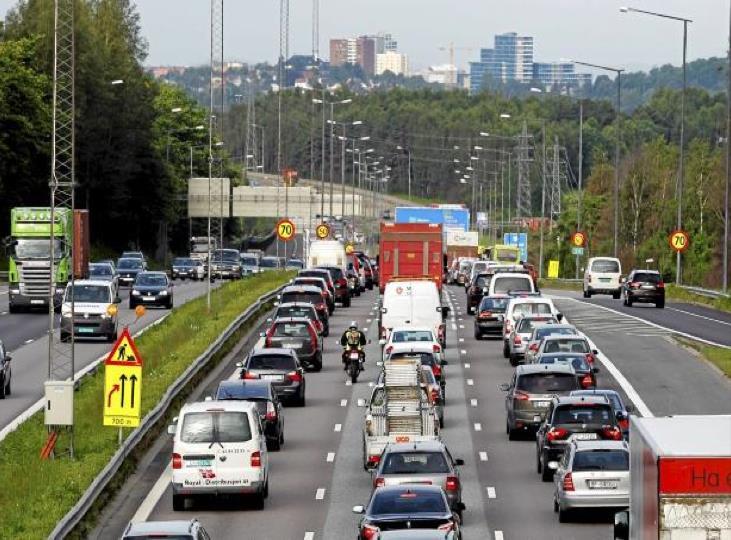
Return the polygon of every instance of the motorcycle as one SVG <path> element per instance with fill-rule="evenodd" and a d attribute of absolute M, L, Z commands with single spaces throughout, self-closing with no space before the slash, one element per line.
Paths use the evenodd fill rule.
<path fill-rule="evenodd" d="M 363 370 L 363 365 L 365 352 L 356 348 L 346 348 L 343 353 L 343 361 L 345 364 L 345 368 L 352 383 L 356 383 L 360 372 Z"/>

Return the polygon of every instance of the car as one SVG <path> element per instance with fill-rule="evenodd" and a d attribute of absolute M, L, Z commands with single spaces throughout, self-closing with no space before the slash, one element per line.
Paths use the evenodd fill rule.
<path fill-rule="evenodd" d="M 662 276 L 658 271 L 652 270 L 632 270 L 626 279 L 622 280 L 622 296 L 624 305 L 631 308 L 634 303 L 654 303 L 657 308 L 664 308 L 665 302 L 665 288 Z"/>
<path fill-rule="evenodd" d="M 177 257 L 173 259 L 171 266 L 170 275 L 172 280 L 179 279 L 184 280 L 188 278 L 195 280 L 204 280 L 206 273 L 205 267 L 202 261 L 193 259 L 188 257 Z"/>
<path fill-rule="evenodd" d="M 515 297 L 511 299 L 506 308 L 504 319 L 503 332 L 503 354 L 505 358 L 509 358 L 510 351 L 508 340 L 509 335 L 513 332 L 518 318 L 528 315 L 541 315 L 554 318 L 558 321 L 562 321 L 563 315 L 556 308 L 551 299 L 543 297 L 526 296 L 528 297 Z M 494 279 L 499 279 L 499 275 Z"/>
<path fill-rule="evenodd" d="M 239 251 L 235 249 L 216 249 L 211 256 L 211 273 L 212 277 L 224 279 L 242 279 L 243 273 Z"/>
<path fill-rule="evenodd" d="M 527 345 L 524 355 L 524 359 L 525 363 L 533 363 L 533 359 L 543 338 L 544 338 L 550 335 L 579 335 L 579 331 L 573 325 L 565 323 L 560 324 L 554 324 L 535 327 L 533 332 L 527 341 Z"/>
<path fill-rule="evenodd" d="M 296 302 L 302 302 L 311 303 L 317 311 L 320 318 L 329 320 L 329 312 L 325 296 L 320 288 L 310 285 L 303 286 L 288 286 L 283 289 L 278 298 L 280 304 Z"/>
<path fill-rule="evenodd" d="M 381 531 L 374 538 L 374 540 L 454 540 L 454 532 L 451 531 L 447 532 L 437 530 L 421 529 L 407 529 L 403 530 Z"/>
<path fill-rule="evenodd" d="M 448 306 L 442 305 L 442 298 L 436 284 L 430 280 L 406 280 L 402 281 L 391 281 L 386 284 L 381 307 L 379 339 L 388 341 L 390 333 L 394 328 L 412 325 L 416 328 L 431 328 L 442 348 L 446 350 L 446 317 L 450 310 Z"/>
<path fill-rule="evenodd" d="M 487 294 L 491 296 L 497 294 L 536 293 L 535 284 L 529 274 L 524 272 L 501 272 L 494 275 L 489 284 Z"/>
<path fill-rule="evenodd" d="M 583 389 L 595 388 L 597 384 L 596 375 L 600 370 L 589 363 L 585 355 L 581 353 L 576 353 L 563 352 L 559 353 L 543 353 L 535 358 L 535 364 L 565 364 L 571 366 L 576 374 L 580 387 Z"/>
<path fill-rule="evenodd" d="M 329 334 L 329 322 L 327 317 L 321 318 L 317 311 L 311 303 L 303 302 L 293 302 L 289 303 L 279 304 L 272 318 L 267 319 L 267 322 L 272 322 L 276 319 L 292 317 L 304 317 L 309 319 L 315 326 L 319 334 L 326 338 Z"/>
<path fill-rule="evenodd" d="M 261 257 L 260 253 L 252 252 L 245 252 L 240 254 L 240 259 L 243 275 L 249 275 L 258 273 L 261 271 L 260 267 L 260 263 Z"/>
<path fill-rule="evenodd" d="M 461 260 L 459 264 L 458 269 L 455 280 L 458 285 L 464 286 L 468 279 L 471 274 L 471 270 L 472 264 L 477 260 L 470 258 L 466 258 Z"/>
<path fill-rule="evenodd" d="M 208 401 L 185 404 L 181 409 L 179 415 L 167 429 L 173 437 L 171 485 L 173 511 L 183 511 L 188 500 L 194 502 L 196 497 L 226 495 L 251 497 L 256 508 L 263 509 L 269 490 L 269 459 L 265 437 L 259 418 L 259 413 L 254 402 L 232 401 Z"/>
<path fill-rule="evenodd" d="M 119 276 L 116 271 L 113 264 L 107 263 L 89 263 L 89 279 L 103 281 L 108 281 L 112 283 L 115 294 L 118 294 L 119 286 Z"/>
<path fill-rule="evenodd" d="M 478 260 L 473 262 L 470 268 L 470 272 L 465 281 L 465 286 L 466 292 L 474 281 L 475 277 L 479 274 L 487 272 L 489 267 L 491 267 L 493 263 L 490 261 Z"/>
<path fill-rule="evenodd" d="M 446 374 L 444 366 L 448 364 L 441 351 L 440 346 L 434 342 L 430 342 L 416 343 L 408 342 L 406 343 L 394 343 L 383 351 L 389 350 L 384 359 L 385 360 L 392 360 L 418 357 L 423 366 L 428 366 L 432 371 L 442 390 L 443 397 L 445 397 L 446 378 Z"/>
<path fill-rule="evenodd" d="M 351 303 L 351 294 L 348 281 L 347 274 L 344 268 L 333 266 L 319 266 L 318 269 L 323 269 L 328 271 L 333 282 L 335 300 L 340 302 L 343 307 L 350 307 Z"/>
<path fill-rule="evenodd" d="M 194 518 L 188 521 L 154 521 L 130 522 L 122 535 L 122 540 L 148 540 L 152 538 L 158 539 L 187 540 L 210 540 L 210 537 L 206 531 L 197 519 Z"/>
<path fill-rule="evenodd" d="M 274 320 L 266 332 L 261 333 L 261 337 L 265 338 L 264 347 L 269 348 L 283 348 L 295 351 L 300 362 L 312 371 L 322 371 L 322 360 L 323 342 L 311 320 L 305 317 L 287 317 Z"/>
<path fill-rule="evenodd" d="M 589 259 L 584 274 L 582 288 L 584 298 L 590 298 L 595 294 L 608 294 L 612 295 L 614 299 L 619 299 L 622 291 L 621 282 L 621 263 L 618 258 L 610 257 L 594 257 Z"/>
<path fill-rule="evenodd" d="M 220 382 L 215 395 L 215 400 L 219 401 L 228 400 L 241 400 L 255 403 L 257 408 L 267 441 L 267 450 L 279 451 L 284 441 L 284 421 L 281 402 L 273 388 L 271 381 L 251 379 L 247 380 L 236 379 L 238 380 L 228 380 Z"/>
<path fill-rule="evenodd" d="M 302 259 L 290 258 L 286 260 L 285 265 L 285 269 L 302 269 L 305 267 L 305 263 Z"/>
<path fill-rule="evenodd" d="M 520 432 L 537 429 L 542 423 L 552 398 L 556 395 L 568 395 L 571 391 L 580 389 L 576 376 L 572 368 L 566 365 L 541 365 L 531 364 L 517 366 L 512 377 L 511 382 L 500 385 L 500 389 L 506 392 L 505 402 L 506 416 L 506 430 L 509 440 L 514 440 Z"/>
<path fill-rule="evenodd" d="M 334 300 L 336 293 L 336 288 L 333 276 L 328 268 L 317 268 L 311 268 L 303 269 L 298 272 L 297 278 L 320 278 L 325 280 L 327 289 Z"/>
<path fill-rule="evenodd" d="M 365 286 L 368 290 L 372 290 L 374 285 L 374 272 L 369 259 L 365 253 L 361 251 L 353 251 L 354 254 L 359 260 L 363 269 L 365 280 Z"/>
<path fill-rule="evenodd" d="M 406 326 L 402 327 L 395 327 L 389 334 L 387 339 L 379 340 L 379 344 L 383 347 L 383 357 L 384 359 L 393 351 L 393 345 L 418 345 L 431 343 L 433 352 L 441 354 L 442 349 L 432 329 L 425 327 L 421 328 L 417 327 Z"/>
<path fill-rule="evenodd" d="M 11 394 L 11 384 L 12 376 L 11 363 L 12 357 L 8 352 L 3 342 L 0 340 L 0 399 L 4 399 Z"/>
<path fill-rule="evenodd" d="M 137 274 L 145 270 L 145 267 L 142 260 L 138 258 L 120 258 L 116 265 L 119 276 L 120 285 L 132 285 L 136 278 Z"/>
<path fill-rule="evenodd" d="M 374 490 L 367 506 L 353 506 L 353 513 L 364 515 L 359 524 L 358 540 L 371 540 L 382 531 L 405 529 L 434 529 L 444 532 L 453 532 L 455 540 L 462 540 L 459 513 L 463 508 L 461 504 L 457 512 L 451 508 L 444 491 L 440 486 L 412 484 L 414 485 L 384 486 Z"/>
<path fill-rule="evenodd" d="M 241 379 L 262 379 L 271 381 L 273 388 L 281 399 L 285 399 L 298 406 L 305 407 L 306 391 L 306 380 L 304 370 L 294 350 L 282 348 L 253 349 L 243 361 L 236 364 L 240 370 L 239 374 Z"/>
<path fill-rule="evenodd" d="M 572 439 L 559 461 L 549 462 L 549 468 L 555 468 L 554 483 L 554 511 L 558 513 L 559 522 L 568 522 L 573 510 L 587 508 L 627 508 L 629 504 L 630 481 L 629 460 L 629 447 L 627 441 L 603 440 L 589 441 Z"/>
<path fill-rule="evenodd" d="M 147 261 L 145 256 L 142 252 L 138 251 L 124 251 L 120 256 L 120 258 L 134 258 L 142 261 L 144 270 L 148 269 L 147 268 Z"/>
<path fill-rule="evenodd" d="M 509 359 L 512 366 L 518 365 L 524 359 L 529 340 L 536 328 L 540 326 L 558 324 L 557 319 L 549 315 L 526 315 L 519 318 L 513 327 L 513 331 L 508 336 Z"/>
<path fill-rule="evenodd" d="M 504 314 L 511 297 L 504 295 L 492 295 L 483 297 L 476 311 L 474 322 L 474 337 L 479 340 L 486 335 L 492 335 L 496 337 L 501 337 L 503 333 L 504 320 Z"/>
<path fill-rule="evenodd" d="M 326 280 L 320 277 L 308 277 L 298 276 L 289 282 L 294 286 L 314 286 L 320 289 L 322 292 L 328 307 L 328 312 L 330 316 L 333 313 L 335 308 L 335 300 L 329 289 Z"/>
<path fill-rule="evenodd" d="M 545 418 L 536 433 L 536 471 L 541 475 L 541 479 L 545 482 L 551 481 L 555 470 L 547 466 L 549 462 L 558 460 L 571 440 L 607 440 L 622 441 L 622 433 L 618 425 L 613 408 L 604 396 L 557 396 L 552 399 L 546 412 Z"/>
<path fill-rule="evenodd" d="M 72 331 L 77 338 L 100 337 L 104 338 L 109 342 L 113 342 L 117 339 L 118 325 L 118 314 L 117 305 L 122 301 L 116 295 L 111 282 L 95 280 L 76 280 L 73 285 L 69 283 L 65 290 L 61 310 L 60 339 L 64 343 L 70 340 Z M 72 312 L 72 297 L 74 304 Z"/>
<path fill-rule="evenodd" d="M 467 289 L 467 314 L 473 314 L 478 307 L 480 302 L 488 288 L 492 274 L 481 272 L 474 275 Z"/>
<path fill-rule="evenodd" d="M 373 474 L 373 487 L 378 488 L 386 486 L 410 484 L 425 484 L 439 486 L 444 490 L 451 508 L 461 517 L 462 511 L 462 485 L 458 468 L 465 464 L 462 459 L 454 459 L 445 445 L 442 441 L 421 441 L 412 443 L 390 443 L 385 447 L 378 465 Z"/>
<path fill-rule="evenodd" d="M 629 440 L 629 414 L 635 411 L 633 404 L 625 404 L 621 396 L 617 391 L 609 389 L 602 389 L 592 388 L 594 389 L 572 391 L 569 395 L 573 396 L 576 395 L 602 395 L 608 400 L 614 409 L 618 424 L 623 433 L 625 440 Z"/>
<path fill-rule="evenodd" d="M 164 272 L 141 272 L 137 276 L 131 290 L 129 300 L 129 308 L 134 309 L 137 305 L 154 306 L 162 306 L 168 309 L 172 309 L 174 305 L 173 285 L 171 281 Z"/>
<path fill-rule="evenodd" d="M 259 267 L 261 272 L 266 271 L 276 270 L 280 270 L 284 268 L 282 262 L 281 258 L 274 256 L 266 256 L 261 258 L 259 262 Z"/>
<path fill-rule="evenodd" d="M 595 363 L 598 355 L 598 350 L 592 349 L 586 337 L 582 335 L 557 335 L 552 333 L 544 338 L 540 341 L 536 350 L 532 352 L 530 359 L 532 363 L 536 363 L 536 358 L 546 353 L 560 353 L 562 352 L 583 354 L 592 367 Z"/>

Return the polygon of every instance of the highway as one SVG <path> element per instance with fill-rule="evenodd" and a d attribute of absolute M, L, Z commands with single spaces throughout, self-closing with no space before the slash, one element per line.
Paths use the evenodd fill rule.
<path fill-rule="evenodd" d="M 0 292 L 0 336 L 12 356 L 12 395 L 3 400 L 0 410 L 0 431 L 18 416 L 41 398 L 43 391 L 43 382 L 47 379 L 48 367 L 48 312 L 42 312 L 11 314 L 7 313 L 8 297 Z M 135 314 L 128 307 L 129 288 L 121 288 L 120 295 L 122 302 L 119 306 L 119 331 L 127 324 L 133 334 L 167 314 L 169 310 L 151 307 L 141 319 L 137 320 Z M 77 372 L 109 351 L 111 344 L 96 340 L 77 340 L 75 347 L 75 366 Z M 177 306 L 206 293 L 206 282 L 176 281 L 174 292 L 174 301 Z M 221 282 L 216 282 L 213 286 L 218 286 Z"/>
<path fill-rule="evenodd" d="M 377 294 L 370 292 L 354 300 L 352 309 L 337 309 L 331 322 L 332 333 L 326 344 L 324 371 L 307 375 L 307 408 L 285 408 L 285 444 L 281 452 L 271 454 L 271 493 L 263 512 L 213 501 L 182 512 L 172 512 L 168 465 L 172 446 L 170 436 L 162 435 L 135 473 L 108 508 L 92 538 L 107 538 L 119 535 L 129 519 L 167 520 L 198 516 L 213 538 L 341 539 L 355 537 L 358 520 L 351 507 L 368 501 L 372 481 L 361 465 L 361 432 L 364 409 L 357 407 L 357 399 L 370 397 L 370 383 L 378 373 L 373 361 L 379 357 L 374 319 Z M 447 404 L 443 437 L 454 456 L 466 459 L 461 474 L 466 506 L 464 532 L 467 538 L 574 540 L 608 538 L 611 534 L 612 512 L 578 514 L 574 523 L 560 525 L 552 509 L 552 484 L 542 483 L 535 471 L 535 445 L 532 438 L 509 442 L 505 433 L 504 393 L 497 386 L 509 380 L 513 370 L 502 356 L 499 340 L 474 340 L 471 316 L 465 314 L 465 295 L 461 287 L 447 287 L 447 297 L 453 308 L 448 327 Z M 611 314 L 593 302 L 585 302 L 564 291 L 543 291 L 554 298 L 558 308 L 590 338 L 600 350 L 599 386 L 617 389 L 644 414 L 702 413 L 731 414 L 728 380 L 669 337 L 670 332 L 620 314 Z M 333 342 L 352 318 L 369 329 L 368 367 L 356 385 L 348 385 L 339 366 L 339 349 Z M 219 371 L 212 374 L 191 400 L 211 394 L 218 381 L 233 374 L 233 363 L 254 341 L 245 342 Z"/>

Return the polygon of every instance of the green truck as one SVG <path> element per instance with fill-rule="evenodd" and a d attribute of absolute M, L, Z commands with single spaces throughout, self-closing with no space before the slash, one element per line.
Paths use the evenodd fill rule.
<path fill-rule="evenodd" d="M 62 296 L 72 271 L 81 279 L 86 274 L 88 266 L 89 245 L 88 210 L 78 210 L 73 213 L 67 208 L 56 208 L 55 223 L 51 225 L 51 209 L 47 207 L 21 207 L 11 209 L 11 230 L 9 262 L 9 311 L 13 313 L 32 308 L 47 308 L 52 297 L 56 308 L 60 309 Z M 50 242 L 52 236 L 54 240 L 54 261 L 51 265 Z M 75 260 L 73 265 L 71 258 L 72 241 L 74 246 Z"/>

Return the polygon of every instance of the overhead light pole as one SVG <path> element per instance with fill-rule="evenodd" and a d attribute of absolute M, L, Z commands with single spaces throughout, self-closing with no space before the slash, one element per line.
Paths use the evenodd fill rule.
<path fill-rule="evenodd" d="M 407 174 L 408 180 L 408 198 L 411 202 L 411 185 L 412 181 L 411 160 L 411 149 L 408 147 L 404 147 L 400 145 L 397 145 L 397 150 L 407 154 L 408 166 L 408 170 Z"/>

